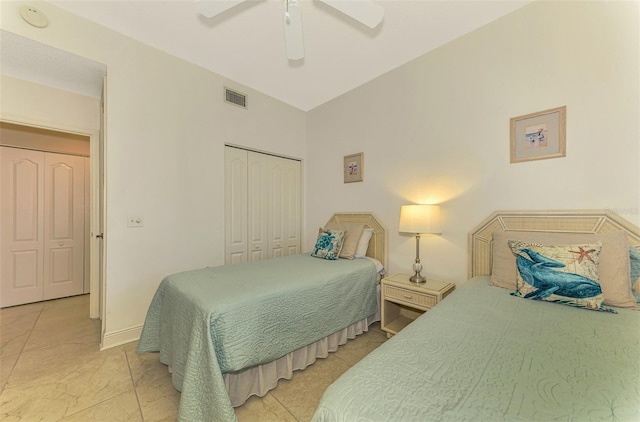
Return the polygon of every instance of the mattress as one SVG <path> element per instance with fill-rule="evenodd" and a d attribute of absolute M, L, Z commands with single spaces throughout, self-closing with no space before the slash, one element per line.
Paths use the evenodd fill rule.
<path fill-rule="evenodd" d="M 138 347 L 138 352 L 160 352 L 160 361 L 173 367 L 172 384 L 182 392 L 178 420 L 236 420 L 223 380 L 224 374 L 275 360 L 294 350 L 323 338 L 371 315 L 376 313 L 376 267 L 371 260 L 343 260 L 331 261 L 314 258 L 307 254 L 271 259 L 252 263 L 201 269 L 171 275 L 162 281 L 151 303 Z"/>
<path fill-rule="evenodd" d="M 500 421 L 597 420 L 640 421 L 640 312 L 620 308 L 616 314 L 580 309 L 558 304 L 512 297 L 508 290 L 488 285 L 488 276 L 481 276 L 461 284 L 450 296 L 351 368 L 326 390 L 313 418 L 314 422 L 355 421 Z"/>

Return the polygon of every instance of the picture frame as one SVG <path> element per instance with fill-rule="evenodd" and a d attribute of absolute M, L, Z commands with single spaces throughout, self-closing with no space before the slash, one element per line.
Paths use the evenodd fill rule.
<path fill-rule="evenodd" d="M 363 181 L 363 175 L 364 155 L 361 151 L 361 153 L 353 154 L 344 156 L 344 183 L 361 182 Z"/>
<path fill-rule="evenodd" d="M 510 162 L 514 163 L 562 157 L 566 157 L 566 106 L 551 109 L 516 117 L 510 119 Z"/>

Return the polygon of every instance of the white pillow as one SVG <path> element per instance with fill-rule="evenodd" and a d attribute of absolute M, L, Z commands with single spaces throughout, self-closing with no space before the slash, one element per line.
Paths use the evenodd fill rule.
<path fill-rule="evenodd" d="M 382 263 L 376 259 L 371 257 L 364 257 L 364 259 L 367 259 L 371 261 L 375 264 L 376 268 L 376 271 L 379 276 L 384 276 L 386 273 L 386 271 Z"/>
<path fill-rule="evenodd" d="M 357 246 L 355 254 L 355 258 L 365 258 L 369 243 L 375 229 L 365 227 L 362 233 Z"/>

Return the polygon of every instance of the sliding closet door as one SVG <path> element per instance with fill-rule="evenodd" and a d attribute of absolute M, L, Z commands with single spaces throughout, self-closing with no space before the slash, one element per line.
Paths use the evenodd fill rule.
<path fill-rule="evenodd" d="M 10 306 L 43 300 L 44 245 L 42 241 L 44 228 L 44 156 L 43 152 L 4 147 L 0 147 L 0 307 Z"/>

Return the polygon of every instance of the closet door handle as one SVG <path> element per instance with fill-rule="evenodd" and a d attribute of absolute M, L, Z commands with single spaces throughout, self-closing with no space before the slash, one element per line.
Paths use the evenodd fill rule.
<path fill-rule="evenodd" d="M 103 233 L 96 235 L 96 238 L 101 239 L 103 239 L 104 235 L 103 237 Z"/>

